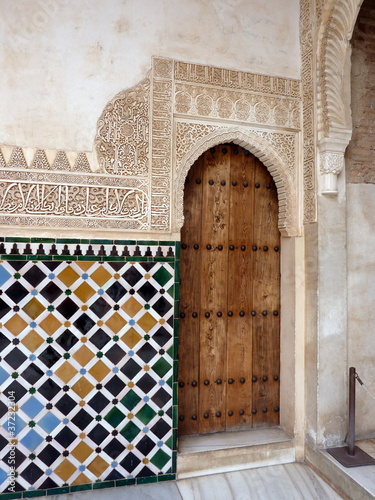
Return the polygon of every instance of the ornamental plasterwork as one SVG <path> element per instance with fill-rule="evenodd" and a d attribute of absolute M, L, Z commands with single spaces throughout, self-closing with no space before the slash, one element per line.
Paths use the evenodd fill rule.
<path fill-rule="evenodd" d="M 146 78 L 133 88 L 118 93 L 106 106 L 98 121 L 94 152 L 89 153 L 2 147 L 0 157 L 0 194 L 2 201 L 0 208 L 0 224 L 52 227 L 75 227 L 167 232 L 178 231 L 182 223 L 182 190 L 176 195 L 176 179 L 182 182 L 181 173 L 190 168 L 198 150 L 198 145 L 208 148 L 212 141 L 228 140 L 245 146 L 264 162 L 274 177 L 278 188 L 280 203 L 280 230 L 289 235 L 298 233 L 298 208 L 296 192 L 296 161 L 301 120 L 300 81 L 234 71 L 153 57 L 152 68 Z M 222 130 L 230 130 L 229 135 Z"/>

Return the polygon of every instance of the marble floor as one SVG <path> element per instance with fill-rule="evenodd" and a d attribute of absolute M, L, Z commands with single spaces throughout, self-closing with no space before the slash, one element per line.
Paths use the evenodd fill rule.
<path fill-rule="evenodd" d="M 338 500 L 343 499 L 310 468 L 304 463 L 293 463 L 284 465 L 279 465 L 212 475 L 169 482 L 130 486 L 105 490 L 81 492 L 73 494 L 56 496 L 48 496 L 48 500 L 111 500 L 167 500 Z"/>

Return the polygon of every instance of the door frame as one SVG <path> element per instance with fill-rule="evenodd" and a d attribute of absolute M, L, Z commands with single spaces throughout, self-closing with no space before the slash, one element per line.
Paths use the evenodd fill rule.
<path fill-rule="evenodd" d="M 188 172 L 198 157 L 205 151 L 226 142 L 232 142 L 247 149 L 262 162 L 274 178 L 278 192 L 279 208 L 280 250 L 280 269 L 281 277 L 280 288 L 281 300 L 280 335 L 280 427 L 294 439 L 296 460 L 304 459 L 305 399 L 305 284 L 304 239 L 301 233 L 301 208 L 302 179 L 292 178 L 288 168 L 274 149 L 260 137 L 250 131 L 246 134 L 237 128 L 208 135 L 204 141 L 200 141 L 186 156 L 177 176 L 177 194 L 174 208 L 178 215 L 175 220 L 179 221 L 178 234 L 183 224 L 183 198 L 185 179 Z"/>

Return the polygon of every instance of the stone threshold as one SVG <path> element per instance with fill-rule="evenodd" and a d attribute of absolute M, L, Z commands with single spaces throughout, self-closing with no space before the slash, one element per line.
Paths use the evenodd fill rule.
<path fill-rule="evenodd" d="M 375 465 L 352 467 L 346 467 L 341 464 L 324 449 L 314 450 L 306 445 L 306 463 L 312 468 L 332 486 L 340 495 L 349 500 L 374 500 L 375 496 Z M 364 440 L 356 441 L 355 445 L 370 455 L 375 458 L 375 439 Z"/>
<path fill-rule="evenodd" d="M 295 462 L 295 449 L 293 439 L 280 428 L 257 429 L 246 431 L 216 433 L 202 436 L 186 436 L 178 438 L 177 473 L 177 478 L 179 479 L 247 469 Z"/>

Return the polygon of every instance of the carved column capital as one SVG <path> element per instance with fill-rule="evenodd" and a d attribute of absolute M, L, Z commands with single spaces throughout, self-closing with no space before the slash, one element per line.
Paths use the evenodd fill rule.
<path fill-rule="evenodd" d="M 319 159 L 320 173 L 322 176 L 323 184 L 321 193 L 327 195 L 338 195 L 337 178 L 338 176 L 344 168 L 345 162 L 344 156 L 346 148 L 349 142 L 351 134 L 351 130 L 340 130 L 340 134 L 337 133 L 335 138 L 325 138 L 320 141 L 318 145 L 319 151 Z"/>

